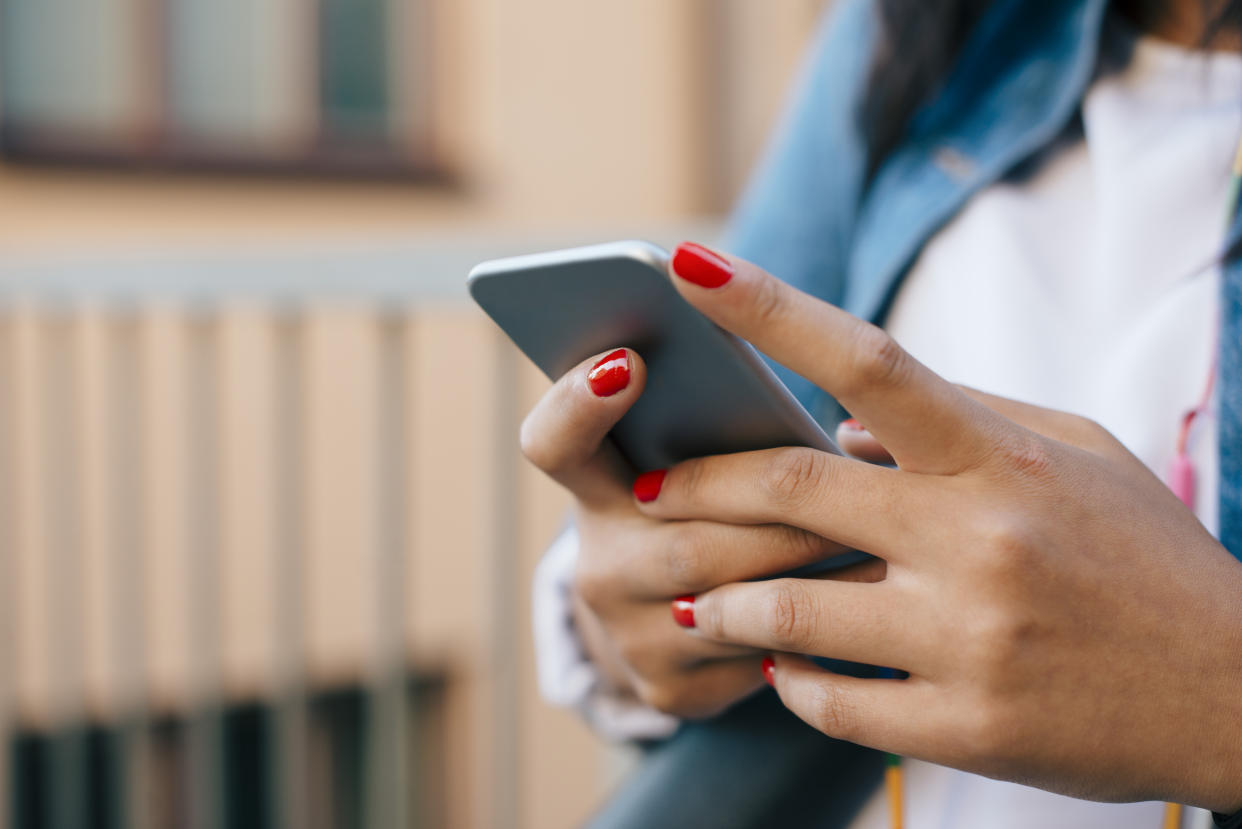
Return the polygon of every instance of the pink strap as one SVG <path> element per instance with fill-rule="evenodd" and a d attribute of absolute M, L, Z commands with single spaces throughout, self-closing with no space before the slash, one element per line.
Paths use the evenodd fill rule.
<path fill-rule="evenodd" d="M 1167 484 L 1176 496 L 1189 508 L 1193 510 L 1195 503 L 1195 469 L 1193 463 L 1186 454 L 1180 452 L 1172 459 L 1167 476 Z"/>

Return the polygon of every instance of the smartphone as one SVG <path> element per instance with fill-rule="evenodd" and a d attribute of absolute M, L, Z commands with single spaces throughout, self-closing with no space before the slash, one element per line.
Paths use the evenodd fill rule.
<path fill-rule="evenodd" d="M 642 396 L 611 431 L 612 440 L 637 471 L 665 468 L 689 458 L 789 446 L 802 446 L 840 454 L 834 442 L 747 342 L 715 325 L 679 295 L 668 277 L 668 252 L 642 241 L 627 241 L 486 262 L 473 269 L 467 281 L 472 297 L 526 355 L 553 381 L 592 355 L 622 346 L 632 348 L 647 362 L 647 384 Z"/>

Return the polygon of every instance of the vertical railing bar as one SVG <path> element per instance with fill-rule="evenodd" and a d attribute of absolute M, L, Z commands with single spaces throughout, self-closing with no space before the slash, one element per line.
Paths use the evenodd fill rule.
<path fill-rule="evenodd" d="M 187 456 L 187 478 L 186 482 L 189 562 L 187 587 L 191 657 L 188 662 L 190 685 L 188 788 L 191 826 L 195 829 L 218 829 L 221 825 L 223 750 L 221 700 L 220 547 L 219 520 L 220 512 L 218 456 L 218 318 L 216 309 L 191 309 L 187 324 Z"/>
<path fill-rule="evenodd" d="M 275 744 L 269 778 L 277 795 L 273 800 L 273 827 L 310 827 L 308 758 L 309 750 L 305 655 L 305 526 L 305 469 L 303 453 L 305 442 L 304 336 L 305 314 L 303 308 L 273 308 L 273 363 L 275 390 L 273 421 L 273 456 L 274 538 L 276 585 L 273 622 L 275 633 L 274 652 L 277 695 L 274 728 Z"/>
<path fill-rule="evenodd" d="M 118 310 L 108 327 L 109 453 L 106 463 L 110 482 L 111 558 L 118 568 L 117 591 L 113 604 L 115 614 L 113 652 L 117 661 L 120 680 L 120 719 L 115 752 L 115 767 L 121 770 L 122 787 L 117 798 L 113 826 L 147 829 L 151 826 L 147 765 L 149 758 L 149 716 L 145 638 L 146 634 L 144 594 L 146 562 L 142 529 L 145 480 L 143 472 L 145 456 L 140 436 L 144 433 L 141 400 L 143 386 L 140 356 L 141 314 L 136 310 Z"/>
<path fill-rule="evenodd" d="M 16 425 L 14 416 L 16 372 L 15 311 L 12 305 L 0 307 L 0 829 L 7 829 L 14 793 L 11 787 L 10 755 L 14 733 L 16 658 L 16 627 L 13 582 L 16 573 L 15 560 L 17 549 L 14 473 L 16 468 Z"/>
<path fill-rule="evenodd" d="M 408 503 L 408 476 L 406 472 L 408 393 L 405 354 L 407 325 L 400 309 L 380 309 L 375 321 L 378 343 L 376 431 L 377 512 L 376 603 L 374 620 L 377 626 L 371 707 L 367 791 L 369 821 L 365 825 L 386 829 L 409 829 L 405 789 L 410 784 L 406 746 L 408 732 L 405 673 L 405 561 L 407 534 L 404 527 L 405 510 Z"/>
<path fill-rule="evenodd" d="M 45 598 L 50 638 L 50 693 L 51 735 L 46 790 L 48 814 L 55 829 L 76 829 L 83 825 L 83 809 L 86 795 L 83 691 L 84 633 L 82 607 L 81 505 L 80 476 L 75 474 L 79 449 L 76 428 L 75 360 L 73 353 L 73 316 L 70 310 L 44 308 L 40 313 L 39 329 L 43 345 L 41 384 L 45 422 L 43 456 L 46 470 L 43 505 L 47 544 L 48 592 Z"/>
<path fill-rule="evenodd" d="M 519 364 L 512 346 L 497 334 L 493 334 L 494 372 L 492 386 L 497 397 L 493 427 L 491 490 L 486 508 L 493 518 L 491 545 L 491 648 L 493 729 L 492 780 L 493 826 L 497 829 L 516 829 L 520 824 L 520 787 L 518 778 L 520 749 L 518 654 L 520 646 L 517 593 L 519 574 L 519 507 L 516 495 L 519 491 L 515 444 L 520 414 Z"/>

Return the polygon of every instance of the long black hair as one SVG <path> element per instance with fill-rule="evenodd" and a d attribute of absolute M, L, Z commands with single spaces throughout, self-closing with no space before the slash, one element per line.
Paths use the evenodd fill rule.
<path fill-rule="evenodd" d="M 872 67 L 869 91 L 861 114 L 873 170 L 899 143 L 913 114 L 941 85 L 974 27 L 992 4 L 992 0 L 876 0 L 883 34 Z M 1223 32 L 1242 30 L 1242 0 L 1201 0 L 1208 22 L 1201 45 L 1208 46 Z M 1132 13 L 1157 15 L 1167 0 L 1127 0 Z"/>

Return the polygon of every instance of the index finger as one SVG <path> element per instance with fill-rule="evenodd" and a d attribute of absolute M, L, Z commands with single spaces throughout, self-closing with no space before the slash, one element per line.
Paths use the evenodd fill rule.
<path fill-rule="evenodd" d="M 782 282 L 751 263 L 688 243 L 679 246 L 670 264 L 674 285 L 686 300 L 719 325 L 751 342 L 762 352 L 810 380 L 836 398 L 889 450 L 901 467 L 917 472 L 952 473 L 976 464 L 986 452 L 990 441 L 980 441 L 980 434 L 998 433 L 1004 420 L 917 361 L 881 329 Z"/>

